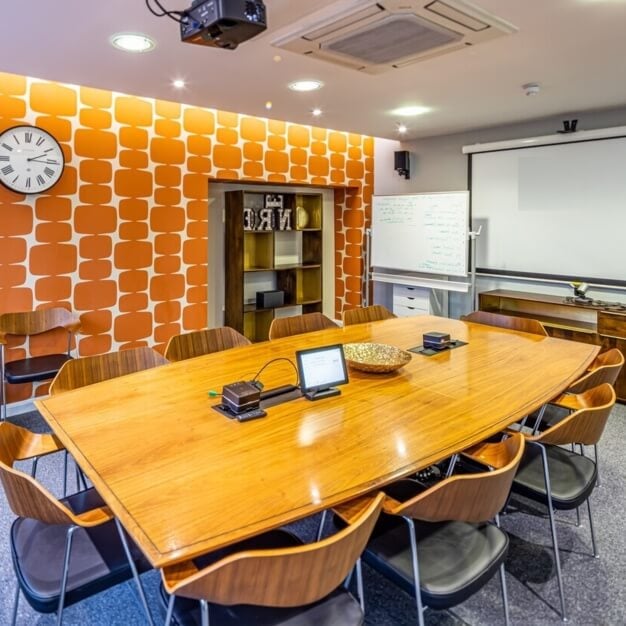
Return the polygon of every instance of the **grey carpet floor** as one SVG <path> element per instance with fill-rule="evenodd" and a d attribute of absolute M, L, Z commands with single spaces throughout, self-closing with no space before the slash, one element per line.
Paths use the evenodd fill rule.
<path fill-rule="evenodd" d="M 583 625 L 609 625 L 626 624 L 626 497 L 626 407 L 619 405 L 614 409 L 600 445 L 601 486 L 594 491 L 591 501 L 601 559 L 592 558 L 588 520 L 583 513 L 583 527 L 576 527 L 574 512 L 559 512 L 558 532 L 570 622 Z M 511 510 L 502 519 L 503 526 L 510 535 L 511 546 L 506 565 L 510 607 L 512 624 L 539 625 L 562 624 L 557 612 L 559 602 L 548 522 L 544 509 L 520 500 L 513 500 Z M 133 582 L 127 582 L 65 610 L 64 620 L 65 625 L 122 626 L 140 625 L 145 623 Z M 413 599 L 370 568 L 364 566 L 366 621 L 367 626 L 403 626 L 417 623 Z M 497 576 L 474 596 L 449 612 L 425 612 L 428 626 L 487 625 L 503 623 L 500 586 Z M 13 516 L 3 495 L 0 499 L 0 623 L 9 625 L 15 585 L 8 542 L 9 529 Z M 40 460 L 37 478 L 57 496 L 61 493 L 62 460 L 59 454 Z M 152 571 L 142 576 L 149 603 L 158 624 L 164 621 L 164 613 L 158 597 L 159 573 Z M 54 625 L 54 615 L 37 615 L 22 598 L 19 606 L 18 625 Z M 45 423 L 37 413 L 29 413 L 12 420 L 35 430 L 46 431 Z M 311 540 L 318 521 L 312 518 L 292 526 L 305 540 Z"/>

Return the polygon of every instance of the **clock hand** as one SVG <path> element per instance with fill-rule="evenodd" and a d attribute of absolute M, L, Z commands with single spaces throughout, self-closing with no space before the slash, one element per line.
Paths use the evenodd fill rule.
<path fill-rule="evenodd" d="M 52 159 L 48 159 L 44 161 L 40 161 L 41 158 L 46 155 L 40 155 L 40 156 L 26 159 L 30 162 L 33 161 L 40 163 L 54 164 L 58 164 L 58 161 Z"/>
<path fill-rule="evenodd" d="M 36 160 L 46 156 L 46 153 L 39 155 L 36 157 L 27 158 L 27 160 L 28 162 Z"/>

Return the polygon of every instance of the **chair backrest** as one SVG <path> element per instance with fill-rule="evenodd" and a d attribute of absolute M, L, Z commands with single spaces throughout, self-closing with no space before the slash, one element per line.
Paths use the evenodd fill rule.
<path fill-rule="evenodd" d="M 203 599 L 224 605 L 245 604 L 280 607 L 292 607 L 306 605 L 321 599 L 337 588 L 346 577 L 365 548 L 381 509 L 384 494 L 379 493 L 347 527 L 330 537 L 316 543 L 281 549 L 251 550 L 231 555 L 189 576 L 182 578 L 180 573 L 185 571 L 184 566 L 175 566 L 162 570 L 166 588 L 170 593 L 196 599 Z"/>
<path fill-rule="evenodd" d="M 601 437 L 616 399 L 614 388 L 608 383 L 604 383 L 594 388 L 576 395 L 576 404 L 582 408 L 574 412 L 539 434 L 528 439 L 554 445 L 565 445 L 575 443 L 587 445 L 595 445 Z"/>
<path fill-rule="evenodd" d="M 328 328 L 338 328 L 337 324 L 321 313 L 317 312 L 313 312 L 300 315 L 273 319 L 269 331 L 269 340 L 285 337 L 316 331 Z"/>
<path fill-rule="evenodd" d="M 343 316 L 343 321 L 345 326 L 396 318 L 397 316 L 382 305 L 372 305 L 365 307 L 360 307 L 344 311 Z"/>
<path fill-rule="evenodd" d="M 247 345 L 251 343 L 246 337 L 230 327 L 220 327 L 171 336 L 165 351 L 165 358 L 171 361 L 179 361 L 240 346 Z"/>
<path fill-rule="evenodd" d="M 1 422 L 0 427 L 0 478 L 10 507 L 17 516 L 35 519 L 45 523 L 54 524 L 65 524 L 74 522 L 74 515 L 31 477 L 20 471 L 13 469 L 13 464 L 20 454 L 25 444 L 24 438 L 29 434 L 26 430 L 13 425 L 8 422 Z"/>
<path fill-rule="evenodd" d="M 572 384 L 567 390 L 570 393 L 579 394 L 602 384 L 607 383 L 614 385 L 624 363 L 624 357 L 619 349 L 614 348 L 598 355 L 592 364 L 588 372 Z"/>
<path fill-rule="evenodd" d="M 519 331 L 543 336 L 547 336 L 547 332 L 543 326 L 538 320 L 483 311 L 475 311 L 467 315 L 461 317 L 461 320 L 476 323 Z"/>
<path fill-rule="evenodd" d="M 51 395 L 74 389 L 169 363 L 161 354 L 148 347 L 140 347 L 105 354 L 85 357 L 70 360 L 63 365 L 52 382 L 49 391 Z"/>
<path fill-rule="evenodd" d="M 58 307 L 33 311 L 6 313 L 0 315 L 0 342 L 4 335 L 20 335 L 29 336 L 38 334 L 59 328 L 64 328 L 71 333 L 77 331 L 81 325 L 80 319 L 74 314 L 66 309 Z"/>
<path fill-rule="evenodd" d="M 514 477 L 523 454 L 525 443 L 524 436 L 518 432 L 501 442 L 492 444 L 491 456 L 498 459 L 498 467 L 490 471 L 468 474 L 454 475 L 438 483 L 431 488 L 402 503 L 397 502 L 390 498 L 385 501 L 384 510 L 392 514 L 433 522 L 457 520 L 474 523 L 484 522 L 492 519 L 504 506 L 509 494 Z"/>

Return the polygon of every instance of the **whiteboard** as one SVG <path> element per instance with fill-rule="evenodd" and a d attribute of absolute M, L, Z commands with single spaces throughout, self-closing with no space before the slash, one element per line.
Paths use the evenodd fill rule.
<path fill-rule="evenodd" d="M 608 284 L 626 280 L 626 247 L 623 242 L 626 228 L 626 137 L 606 139 L 473 154 L 471 171 L 472 219 L 474 229 L 483 226 L 477 249 L 477 271 L 550 278 L 562 277 L 566 279 Z"/>
<path fill-rule="evenodd" d="M 372 214 L 372 256 L 371 265 L 375 267 L 443 275 L 466 276 L 468 263 L 469 201 L 469 191 L 432 193 L 389 196 L 374 196 Z"/>

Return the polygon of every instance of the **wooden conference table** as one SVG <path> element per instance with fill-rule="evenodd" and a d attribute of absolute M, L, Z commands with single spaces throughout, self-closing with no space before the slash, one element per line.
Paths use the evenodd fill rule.
<path fill-rule="evenodd" d="M 36 401 L 37 407 L 155 568 L 187 559 L 304 517 L 367 492 L 423 468 L 492 435 L 560 393 L 587 368 L 599 350 L 597 346 L 532 335 L 436 317 L 420 316 L 327 330 L 238 348 L 160 367 Z M 265 418 L 243 423 L 229 420 L 210 408 L 220 399 L 208 397 L 207 390 L 220 390 L 224 384 L 249 379 L 272 357 L 294 358 L 295 350 L 325 344 L 370 341 L 409 348 L 419 345 L 424 331 L 446 331 L 469 344 L 431 357 L 415 354 L 409 364 L 394 374 L 382 375 L 352 372 L 340 396 L 312 402 L 301 398 L 269 408 Z M 294 382 L 295 374 L 289 363 L 280 360 L 267 366 L 260 378 L 267 388 Z"/>

